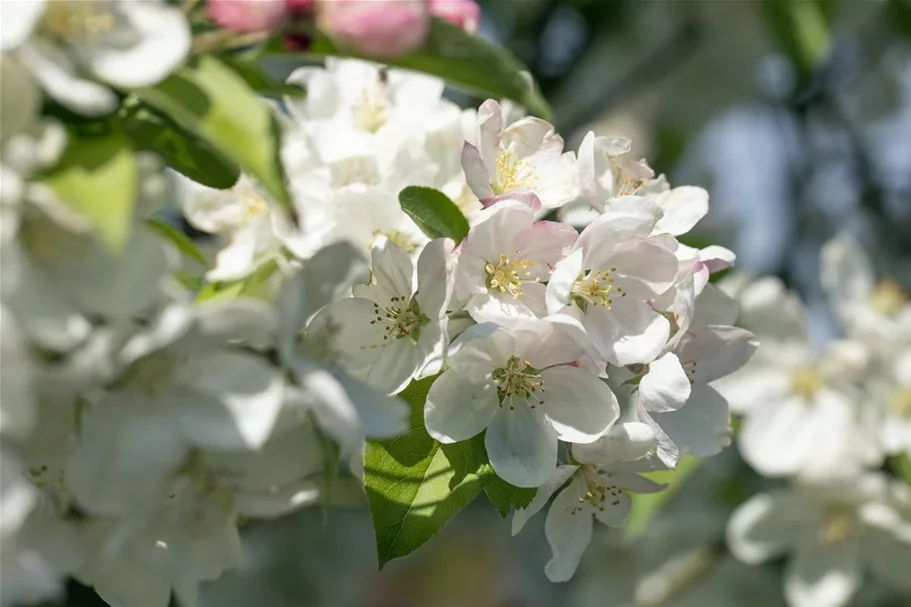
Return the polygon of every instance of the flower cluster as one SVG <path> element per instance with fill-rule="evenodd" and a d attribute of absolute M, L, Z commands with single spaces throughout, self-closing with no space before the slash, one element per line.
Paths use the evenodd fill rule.
<path fill-rule="evenodd" d="M 876 283 L 871 263 L 862 249 L 851 237 L 839 236 L 822 247 L 822 284 L 845 333 L 819 353 L 810 343 L 801 300 L 786 291 L 779 279 L 733 280 L 725 286 L 741 303 L 741 322 L 758 334 L 764 346 L 746 367 L 722 381 L 721 391 L 728 396 L 733 410 L 743 416 L 739 439 L 741 455 L 760 475 L 791 478 L 791 489 L 754 496 L 733 515 L 729 527 L 729 544 L 735 555 L 749 563 L 757 563 L 786 551 L 794 554 L 785 579 L 785 596 L 793 607 L 846 605 L 860 585 L 865 567 L 885 581 L 907 588 L 906 564 L 911 556 L 911 494 L 904 483 L 879 472 L 886 458 L 904 458 L 911 454 L 911 301 L 897 284 L 887 281 Z"/>
<path fill-rule="evenodd" d="M 757 346 L 752 333 L 732 326 L 737 307 L 708 281 L 712 272 L 732 265 L 734 255 L 722 248 L 693 249 L 677 241 L 707 212 L 707 194 L 699 188 L 672 188 L 643 162 L 631 161 L 629 141 L 587 136 L 576 155 L 549 124 L 491 100 L 468 112 L 442 98 L 442 81 L 358 61 L 328 60 L 324 68 L 302 68 L 288 82 L 307 88 L 306 99 L 288 98 L 276 114 L 282 132 L 280 153 L 295 213 L 285 213 L 260 174 L 248 171 L 229 189 L 214 189 L 176 176 L 170 185 L 158 154 L 116 147 L 116 134 L 92 140 L 93 162 L 124 178 L 106 196 L 128 195 L 117 232 L 84 196 L 94 164 L 69 172 L 58 167 L 66 136 L 40 115 L 37 82 L 53 101 L 87 117 L 141 105 L 143 91 L 176 70 L 190 48 L 190 29 L 182 12 L 166 2 L 31 2 L 4 13 L 3 72 L 20 80 L 21 89 L 3 88 L 2 290 L 2 604 L 37 601 L 53 594 L 64 575 L 91 586 L 111 605 L 165 607 L 173 594 L 182 605 L 196 605 L 198 584 L 239 563 L 239 525 L 247 518 L 274 518 L 318 499 L 341 462 L 353 478 L 362 477 L 364 441 L 395 437 L 415 428 L 405 402 L 396 396 L 414 381 L 433 377 L 418 426 L 442 445 L 478 439 L 498 481 L 537 493 L 513 518 L 515 532 L 555 494 L 545 528 L 555 555 L 546 571 L 553 581 L 571 577 L 590 538 L 593 516 L 611 527 L 622 524 L 630 507 L 629 493 L 661 489 L 639 473 L 674 467 L 682 455 L 710 456 L 729 444 L 728 403 L 711 384 L 745 364 Z M 202 277 L 177 252 L 208 262 L 192 243 L 155 215 L 175 191 L 188 222 L 225 242 Z M 432 192 L 454 219 L 442 237 L 403 211 L 398 198 L 406 185 Z M 581 230 L 546 218 L 571 203 L 591 222 Z M 611 385 L 634 386 L 634 401 L 620 403 Z M 218 72 L 200 85 L 232 79 Z M 175 122 L 189 129 L 186 109 Z"/>

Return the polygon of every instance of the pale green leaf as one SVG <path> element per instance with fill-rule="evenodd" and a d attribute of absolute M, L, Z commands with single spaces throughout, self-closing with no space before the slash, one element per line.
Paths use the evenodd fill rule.
<path fill-rule="evenodd" d="M 411 430 L 407 435 L 387 441 L 368 442 L 364 453 L 366 491 L 375 530 L 378 560 L 381 568 L 392 559 L 409 554 L 422 545 L 436 533 L 456 514 L 476 497 L 482 489 L 482 482 L 476 473 L 470 472 L 477 460 L 470 441 L 443 446 L 428 435 L 423 424 L 423 408 L 429 388 L 435 378 L 429 378 L 411 384 L 400 396 L 411 405 Z"/>
<path fill-rule="evenodd" d="M 111 251 L 120 251 L 132 230 L 135 199 L 137 188 L 137 170 L 133 151 L 127 138 L 121 134 L 111 134 L 106 136 L 72 140 L 56 169 L 45 178 L 45 182 L 60 201 L 88 221 L 103 244 Z"/>
<path fill-rule="evenodd" d="M 199 264 L 204 268 L 209 269 L 209 262 L 196 245 L 186 234 L 178 229 L 173 225 L 159 218 L 152 218 L 147 220 L 147 225 L 160 236 L 166 240 L 185 256 Z"/>
<path fill-rule="evenodd" d="M 255 93 L 240 76 L 213 56 L 200 56 L 154 87 L 135 91 L 139 98 L 169 116 L 183 128 L 203 139 L 219 152 L 257 180 L 271 195 L 276 202 L 290 209 L 291 200 L 285 185 L 285 177 L 280 156 L 280 135 L 276 118 L 266 102 Z"/>

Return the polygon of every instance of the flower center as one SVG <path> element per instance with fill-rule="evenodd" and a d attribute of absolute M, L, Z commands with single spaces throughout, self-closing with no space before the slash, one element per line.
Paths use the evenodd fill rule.
<path fill-rule="evenodd" d="M 792 376 L 792 390 L 794 394 L 806 400 L 812 399 L 824 383 L 824 377 L 820 371 L 811 367 L 806 367 L 795 370 Z"/>
<path fill-rule="evenodd" d="M 528 163 L 516 157 L 515 150 L 511 147 L 499 151 L 496 160 L 496 168 L 497 172 L 496 181 L 490 185 L 494 195 L 501 195 L 525 189 L 533 189 L 537 184 L 537 179 Z"/>
<path fill-rule="evenodd" d="M 100 41 L 101 36 L 116 27 L 118 22 L 117 17 L 111 12 L 105 9 L 106 3 L 95 0 L 54 0 L 48 3 L 42 22 L 43 29 L 51 36 L 70 41 L 75 41 L 96 44 Z"/>
<path fill-rule="evenodd" d="M 415 342 L 419 339 L 421 328 L 429 322 L 429 318 L 420 311 L 418 303 L 414 300 L 408 301 L 403 297 L 392 297 L 389 305 L 382 308 L 377 303 L 373 303 L 375 317 L 369 324 L 384 324 L 385 331 L 384 340 L 393 339 L 411 338 Z"/>
<path fill-rule="evenodd" d="M 574 514 L 583 510 L 586 503 L 590 504 L 592 508 L 602 512 L 606 509 L 606 503 L 612 506 L 616 506 L 620 504 L 620 495 L 624 492 L 616 486 L 603 483 L 603 479 L 599 476 L 594 466 L 589 465 L 585 465 L 581 467 L 586 486 L 586 492 L 578 498 L 578 503 L 573 506 L 569 513 Z"/>
<path fill-rule="evenodd" d="M 895 389 L 889 397 L 888 402 L 888 406 L 890 410 L 899 416 L 904 417 L 911 417 L 911 387 L 906 387 L 902 386 Z"/>
<path fill-rule="evenodd" d="M 534 262 L 518 258 L 510 258 L 502 253 L 496 263 L 488 262 L 485 266 L 485 271 L 487 275 L 486 282 L 487 287 L 503 293 L 509 293 L 514 298 L 518 298 L 522 293 L 522 282 L 529 279 Z M 516 251 L 516 256 L 521 252 Z"/>
<path fill-rule="evenodd" d="M 524 361 L 515 356 L 511 356 L 507 361 L 504 367 L 497 368 L 492 373 L 492 377 L 496 384 L 501 407 L 506 398 L 515 397 L 526 399 L 537 393 L 537 404 L 544 404 L 540 396 L 545 390 L 540 372 L 532 367 L 528 361 Z M 535 404 L 531 404 L 530 408 L 535 408 Z"/>
<path fill-rule="evenodd" d="M 252 185 L 248 183 L 244 183 L 240 190 L 241 198 L 241 203 L 243 207 L 245 216 L 248 220 L 258 216 L 268 214 L 270 210 L 269 205 L 263 197 L 256 191 Z"/>
<path fill-rule="evenodd" d="M 612 274 L 617 271 L 617 267 L 611 267 L 607 272 L 599 269 L 591 269 L 580 274 L 573 286 L 570 295 L 570 301 L 576 304 L 581 309 L 585 311 L 589 305 L 600 306 L 610 311 L 614 296 L 625 297 L 627 293 L 620 287 L 615 285 L 615 278 Z"/>
<path fill-rule="evenodd" d="M 362 91 L 361 98 L 354 111 L 354 123 L 356 128 L 360 130 L 372 133 L 376 133 L 386 122 L 388 118 L 388 104 L 384 89 L 378 86 L 377 89 L 370 91 L 366 89 Z"/>
<path fill-rule="evenodd" d="M 833 506 L 826 509 L 824 516 L 823 524 L 818 535 L 820 541 L 824 544 L 832 544 L 844 541 L 850 536 L 854 528 L 853 518 L 848 510 L 841 506 Z"/>
<path fill-rule="evenodd" d="M 878 314 L 882 316 L 894 316 L 908 300 L 908 296 L 899 284 L 891 281 L 884 281 L 879 283 L 871 295 L 869 303 L 870 307 Z"/>

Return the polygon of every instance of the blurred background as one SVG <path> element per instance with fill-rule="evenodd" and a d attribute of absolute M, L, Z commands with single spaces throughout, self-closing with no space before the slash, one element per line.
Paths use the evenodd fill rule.
<path fill-rule="evenodd" d="M 482 35 L 507 46 L 529 67 L 554 107 L 556 127 L 574 150 L 587 130 L 634 139 L 634 151 L 675 184 L 698 184 L 710 190 L 712 211 L 685 241 L 690 245 L 723 244 L 737 252 L 739 268 L 751 274 L 778 274 L 810 304 L 814 336 L 820 343 L 838 333 L 818 287 L 819 245 L 843 229 L 855 235 L 873 256 L 880 272 L 906 287 L 911 284 L 911 0 L 482 0 Z M 550 585 L 542 571 L 550 553 L 543 534 L 543 514 L 535 519 L 515 539 L 488 501 L 480 498 L 420 550 L 377 571 L 370 517 L 358 491 L 340 492 L 331 511 L 315 507 L 277 521 L 252 523 L 245 528 L 245 565 L 204 589 L 204 607 L 600 607 L 781 606 L 781 561 L 758 567 L 743 566 L 726 553 L 723 528 L 731 511 L 748 496 L 770 484 L 752 473 L 732 449 L 676 476 L 671 490 L 638 509 L 625 532 L 595 525 L 595 538 L 572 582 Z M 866 607 L 909 607 L 911 599 L 869 582 L 851 604 Z M 90 590 L 71 584 L 67 607 L 103 605 Z"/>

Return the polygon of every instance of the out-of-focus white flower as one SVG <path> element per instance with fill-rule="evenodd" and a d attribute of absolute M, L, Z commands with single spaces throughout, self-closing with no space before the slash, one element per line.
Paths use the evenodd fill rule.
<path fill-rule="evenodd" d="M 183 187 L 182 206 L 184 215 L 191 225 L 202 231 L 227 237 L 228 244 L 218 252 L 214 266 L 206 274 L 207 280 L 215 282 L 237 280 L 249 275 L 266 262 L 280 256 L 283 244 L 278 232 L 285 226 L 276 225 L 287 221 L 281 213 L 273 211 L 265 196 L 248 177 L 242 176 L 237 184 L 229 190 L 212 189 L 182 177 L 177 177 Z M 286 228 L 283 233 L 289 233 L 292 229 Z"/>
<path fill-rule="evenodd" d="M 322 308 L 349 296 L 354 285 L 366 283 L 370 270 L 363 256 L 349 244 L 343 242 L 324 247 L 295 274 L 284 288 L 276 303 L 279 318 L 275 338 L 282 362 L 288 369 L 295 384 L 286 386 L 283 414 L 278 423 L 285 418 L 312 414 L 323 429 L 338 442 L 344 455 L 360 454 L 365 438 L 388 438 L 404 432 L 408 426 L 408 407 L 404 402 L 372 388 L 345 372 L 338 363 L 340 357 L 333 344 L 331 330 L 307 332 L 307 322 Z"/>
<path fill-rule="evenodd" d="M 559 490 L 549 510 L 545 525 L 545 534 L 554 554 L 544 569 L 549 580 L 556 582 L 568 581 L 575 573 L 582 555 L 590 543 L 593 529 L 593 518 L 610 527 L 621 527 L 630 511 L 631 501 L 628 493 L 650 493 L 661 491 L 665 486 L 643 477 L 638 473 L 664 468 L 649 453 L 655 444 L 655 436 L 645 424 L 633 422 L 615 426 L 605 435 L 588 445 L 573 445 L 572 452 L 578 465 L 560 465 L 548 481 L 539 488 L 532 502 L 526 508 L 515 511 L 512 522 L 513 536 L 521 530 L 529 518 L 542 509 L 553 494 Z"/>
<path fill-rule="evenodd" d="M 193 448 L 212 451 L 251 450 L 261 447 L 267 440 L 284 401 L 284 381 L 280 372 L 262 357 L 233 347 L 231 341 L 244 338 L 255 341 L 270 333 L 274 322 L 266 305 L 253 300 L 233 300 L 190 307 L 179 304 L 166 307 L 153 324 L 130 339 L 120 353 L 119 362 L 124 370 L 118 386 L 82 415 L 80 437 L 68 471 L 68 481 L 80 504 L 91 512 L 101 514 L 124 514 L 160 493 Z"/>
<path fill-rule="evenodd" d="M 158 0 L 138 2 L 127 0 L 69 0 L 57 1 L 34 0 L 7 4 L 3 21 L 2 50 L 15 52 L 17 58 L 34 76 L 52 98 L 80 113 L 95 115 L 113 111 L 117 106 L 117 96 L 106 85 L 122 88 L 139 88 L 154 85 L 166 77 L 183 61 L 189 51 L 191 36 L 189 25 L 180 9 Z"/>
<path fill-rule="evenodd" d="M 715 386 L 729 401 L 733 410 L 744 415 L 739 438 L 741 452 L 746 460 L 762 474 L 772 476 L 801 474 L 811 476 L 849 475 L 882 459 L 875 442 L 872 416 L 858 406 L 860 393 L 852 382 L 865 367 L 866 361 L 858 358 L 851 342 L 833 343 L 822 356 L 814 350 L 809 341 L 799 300 L 787 292 L 779 279 L 765 278 L 750 284 L 738 296 L 743 324 L 756 334 L 762 344 L 757 353 L 743 369 L 718 381 Z"/>
<path fill-rule="evenodd" d="M 486 428 L 485 443 L 492 467 L 501 478 L 517 486 L 538 487 L 550 478 L 557 463 L 557 441 L 591 443 L 609 429 L 619 416 L 619 406 L 612 392 L 594 373 L 576 365 L 588 355 L 581 326 L 571 318 L 555 317 L 551 319 L 528 320 L 509 329 L 490 323 L 479 324 L 467 330 L 454 342 L 447 360 L 448 368 L 430 387 L 424 413 L 425 424 L 430 435 L 445 444 L 470 439 Z"/>
<path fill-rule="evenodd" d="M 675 284 L 679 265 L 673 249 L 667 247 L 677 244 L 664 237 L 651 236 L 654 226 L 661 217 L 660 209 L 644 200 L 629 197 L 602 215 L 582 232 L 569 255 L 556 265 L 546 289 L 547 312 L 565 314 L 580 319 L 596 349 L 610 363 L 620 365 L 651 362 L 662 351 L 670 335 L 670 322 L 649 304 L 650 300 L 666 292 Z"/>
<path fill-rule="evenodd" d="M 793 554 L 786 569 L 784 587 L 786 600 L 791 607 L 841 607 L 847 604 L 862 582 L 863 570 L 868 568 L 878 577 L 901 588 L 908 588 L 907 564 L 911 558 L 911 497 L 906 486 L 871 473 L 859 478 L 833 484 L 813 485 L 798 484 L 790 490 L 754 496 L 735 512 L 728 524 L 728 545 L 736 557 L 753 565 L 785 553 Z"/>
<path fill-rule="evenodd" d="M 524 203 L 514 200 L 502 200 L 495 205 L 478 213 L 472 223 L 470 231 L 459 247 L 458 261 L 455 270 L 454 294 L 459 300 L 466 301 L 465 308 L 477 322 L 503 322 L 504 318 L 535 318 L 547 315 L 544 283 L 559 260 L 566 254 L 577 238 L 575 230 L 564 224 L 534 220 L 534 212 Z"/>
<path fill-rule="evenodd" d="M 465 142 L 462 154 L 462 164 L 468 184 L 476 196 L 486 205 L 522 193 L 535 197 L 543 208 L 552 209 L 560 207 L 579 196 L 579 180 L 575 156 L 572 152 L 563 153 L 563 139 L 555 133 L 553 126 L 545 121 L 532 117 L 526 117 L 504 127 L 500 104 L 494 100 L 487 100 L 478 109 L 478 133 L 476 144 Z"/>
<path fill-rule="evenodd" d="M 416 268 L 406 251 L 386 239 L 382 239 L 373 247 L 371 280 L 367 285 L 354 285 L 354 297 L 340 300 L 325 308 L 310 323 L 310 334 L 328 333 L 335 350 L 342 355 L 342 364 L 353 370 L 366 370 L 365 381 L 370 385 L 389 394 L 397 393 L 414 378 L 419 378 L 439 372 L 448 338 L 446 330 L 448 305 L 451 296 L 450 261 L 453 242 L 447 239 L 435 239 L 422 250 Z"/>

